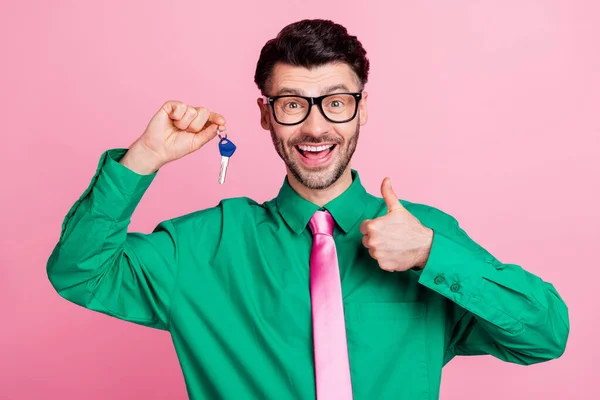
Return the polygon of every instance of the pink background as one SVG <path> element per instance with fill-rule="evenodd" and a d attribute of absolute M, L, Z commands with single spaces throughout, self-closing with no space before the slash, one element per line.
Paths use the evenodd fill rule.
<path fill-rule="evenodd" d="M 184 399 L 186 395 L 183 378 L 168 334 L 113 319 L 70 304 L 55 294 L 45 275 L 45 263 L 56 241 L 66 212 L 89 183 L 101 153 L 108 148 L 129 146 L 164 100 L 175 99 L 210 108 L 227 116 L 229 132 L 239 148 L 231 163 L 226 186 L 217 185 L 219 155 L 212 145 L 163 169 L 135 213 L 131 229 L 150 231 L 158 221 L 214 205 L 223 197 L 248 196 L 262 202 L 276 195 L 285 173 L 273 148 L 268 133 L 260 128 L 253 74 L 260 47 L 286 24 L 305 17 L 327 17 L 345 25 L 363 41 L 373 65 L 369 89 L 370 122 L 364 127 L 354 163 L 368 190 L 377 195 L 382 178 L 391 175 L 398 197 L 439 207 L 455 216 L 471 236 L 505 262 L 516 263 L 554 283 L 570 308 L 572 331 L 565 355 L 559 360 L 526 368 L 483 357 L 454 359 L 444 371 L 441 399 L 600 399 L 599 373 L 600 283 L 599 260 L 600 58 L 600 8 L 595 1 L 494 1 L 384 2 L 303 0 L 297 2 L 261 1 L 259 7 L 244 1 L 3 1 L 0 11 L 1 83 L 0 87 L 2 212 L 0 287 L 2 326 L 0 333 L 0 399 Z"/>

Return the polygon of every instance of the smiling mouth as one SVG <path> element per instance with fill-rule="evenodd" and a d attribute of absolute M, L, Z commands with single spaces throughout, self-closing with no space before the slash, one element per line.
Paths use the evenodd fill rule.
<path fill-rule="evenodd" d="M 313 160 L 317 160 L 325 157 L 330 154 L 337 145 L 335 144 L 329 144 L 325 145 L 318 145 L 320 146 L 312 145 L 299 145 L 295 146 L 300 155 L 308 159 Z"/>

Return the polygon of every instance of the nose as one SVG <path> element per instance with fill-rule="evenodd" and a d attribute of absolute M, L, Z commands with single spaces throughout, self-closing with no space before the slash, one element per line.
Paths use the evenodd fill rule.
<path fill-rule="evenodd" d="M 329 121 L 325 119 L 325 118 L 321 113 L 318 106 L 314 104 L 306 120 L 302 124 L 301 130 L 303 134 L 315 136 L 320 136 L 329 132 L 331 125 Z"/>

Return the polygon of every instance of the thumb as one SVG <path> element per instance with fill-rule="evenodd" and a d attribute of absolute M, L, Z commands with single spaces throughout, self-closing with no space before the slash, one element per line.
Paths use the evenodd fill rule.
<path fill-rule="evenodd" d="M 399 200 L 393 191 L 391 183 L 391 179 L 386 177 L 383 181 L 381 186 L 381 190 L 382 196 L 387 206 L 389 213 L 402 208 L 401 203 L 400 205 Z"/>
<path fill-rule="evenodd" d="M 207 143 L 217 136 L 217 129 L 220 125 L 212 124 L 203 130 L 197 133 L 191 133 L 185 132 L 190 135 L 192 142 L 192 146 L 191 144 L 192 151 L 198 150 L 202 147 Z"/>

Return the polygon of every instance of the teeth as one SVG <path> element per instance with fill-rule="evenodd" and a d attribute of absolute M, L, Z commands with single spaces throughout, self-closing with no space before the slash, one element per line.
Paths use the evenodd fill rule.
<path fill-rule="evenodd" d="M 314 152 L 318 152 L 329 149 L 329 148 L 333 147 L 333 144 L 329 144 L 331 145 L 319 146 L 312 146 L 302 145 L 298 146 L 299 149 L 303 151 Z"/>

